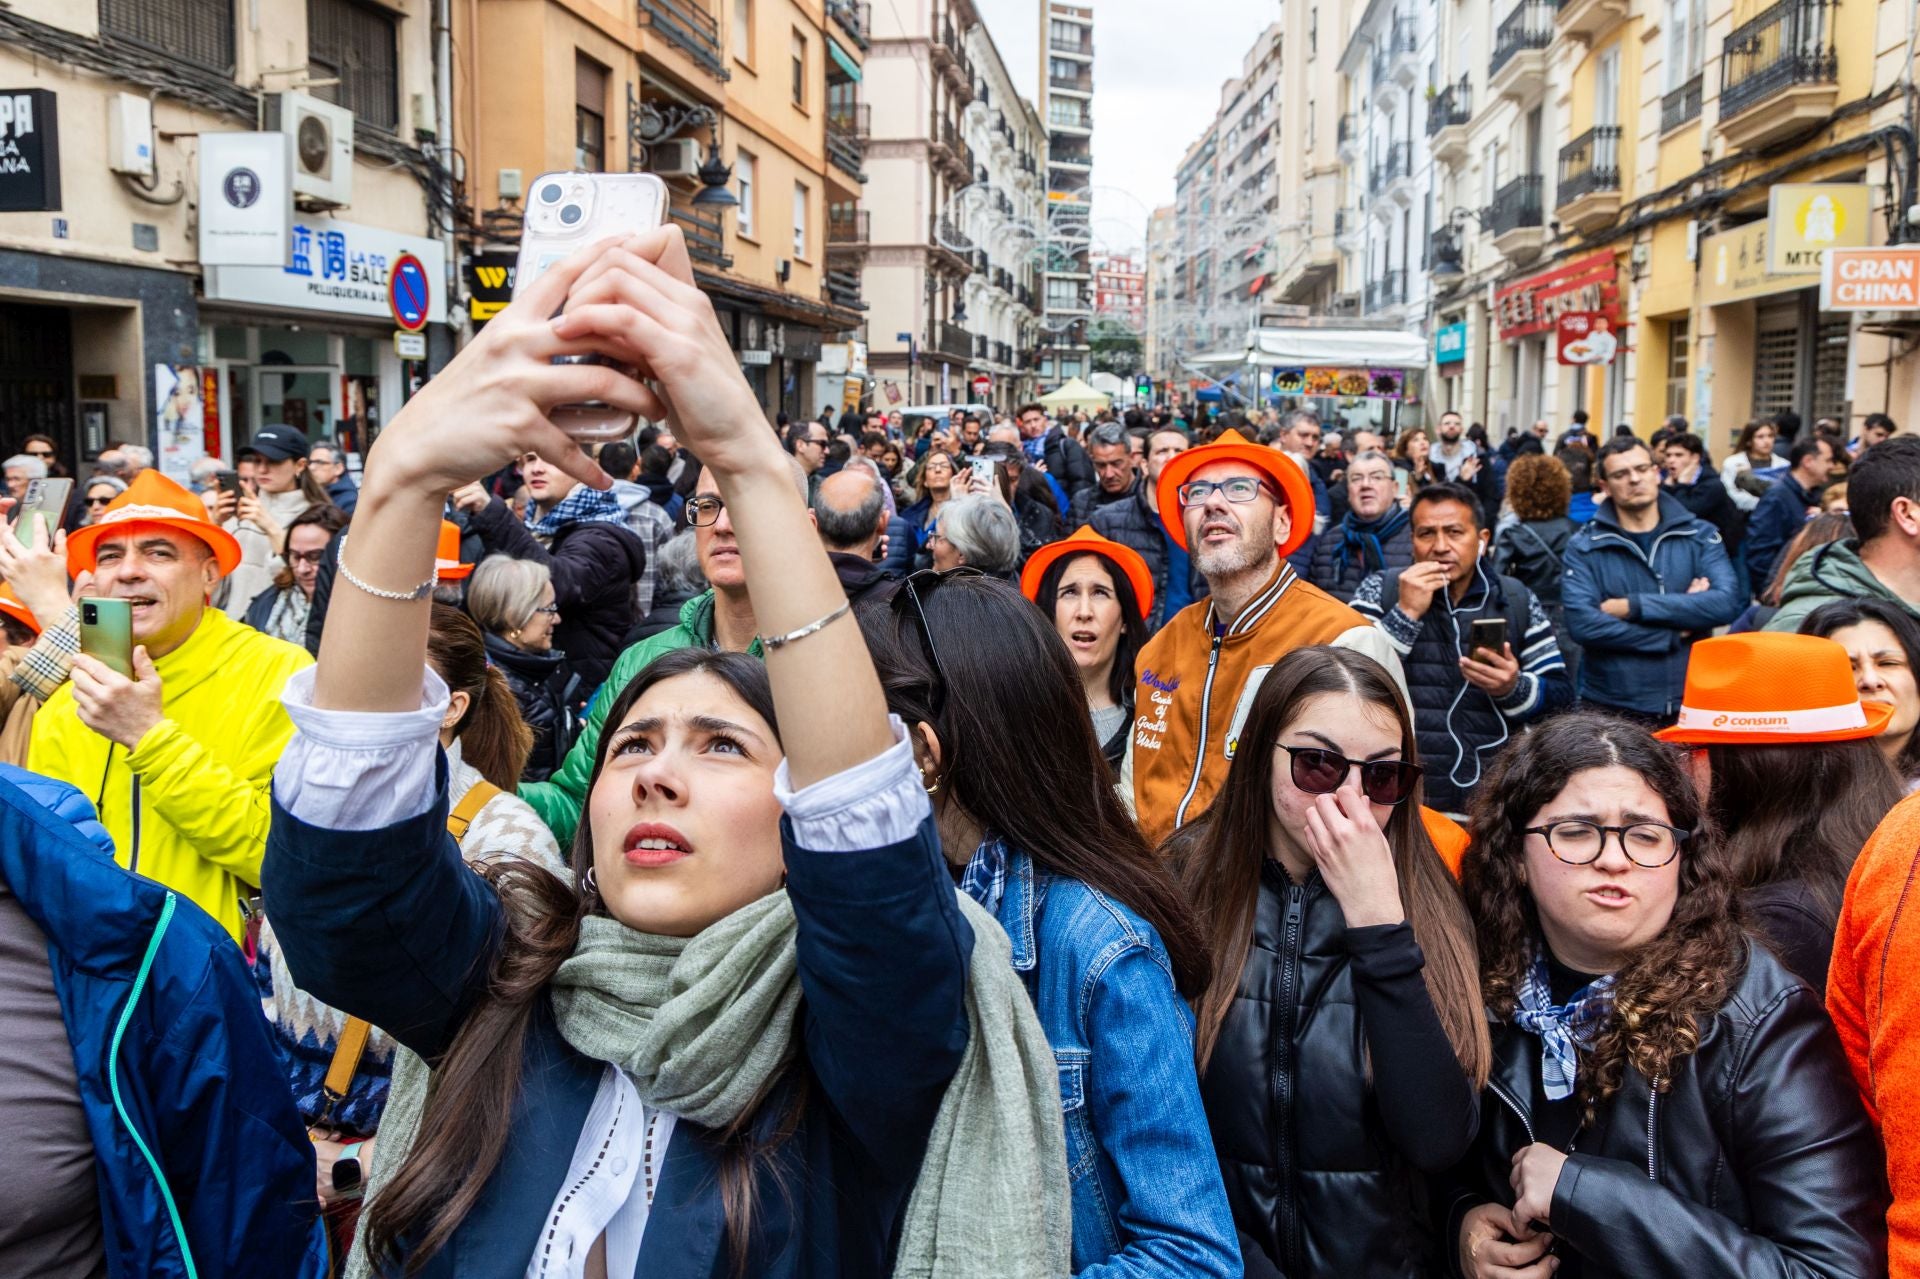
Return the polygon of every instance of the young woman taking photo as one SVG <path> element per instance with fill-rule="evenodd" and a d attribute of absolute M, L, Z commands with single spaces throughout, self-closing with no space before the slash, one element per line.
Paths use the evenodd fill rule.
<path fill-rule="evenodd" d="M 1493 1061 L 1474 1155 L 1462 1162 L 1451 1221 L 1459 1269 L 1469 1279 L 1542 1279 L 1560 1269 L 1590 1279 L 1870 1276 L 1886 1274 L 1885 1186 L 1880 1151 L 1820 997 L 1740 930 L 1732 869 L 1703 821 L 1684 755 L 1620 719 L 1578 711 L 1545 722 L 1511 744 L 1477 793 L 1463 884 L 1477 930 L 1486 1007 L 1494 1023 Z"/>
<path fill-rule="evenodd" d="M 1198 1004 L 1202 1090 L 1250 1279 L 1429 1275 L 1439 1265 L 1441 1224 L 1429 1210 L 1423 1177 L 1450 1167 L 1472 1143 L 1489 1054 L 1467 911 L 1420 818 L 1420 773 L 1411 715 L 1387 672 L 1364 654 L 1325 646 L 1294 650 L 1271 669 L 1254 700 L 1223 788 L 1203 816 L 1173 835 L 1166 848 L 1206 929 L 1216 977 Z"/>
<path fill-rule="evenodd" d="M 1086 1279 L 1187 1279 L 1241 1274 L 1231 1220 L 1198 1091 L 1189 1006 L 1208 986 L 1208 963 L 1191 916 L 1174 882 L 1123 809 L 1089 720 L 1076 666 L 1050 621 L 1008 585 L 962 568 L 909 576 L 887 606 L 860 614 L 891 709 L 909 726 L 948 862 L 963 891 L 991 911 L 1014 944 L 1012 963 L 1027 987 L 1056 1058 L 1071 1172 L 1073 1273 Z"/>
<path fill-rule="evenodd" d="M 383 1027 L 402 1045 L 350 1273 L 476 1277 L 922 1276 L 943 1275 L 1061 1274 L 1066 1268 L 1066 1171 L 1053 1059 L 998 931 L 947 877 L 911 748 L 896 732 L 841 589 L 673 227 L 585 250 L 545 273 L 394 418 L 373 450 L 316 669 L 287 692 L 300 728 L 280 766 L 264 886 L 291 976 L 318 998 Z M 501 459 L 536 451 L 588 485 L 610 482 L 546 416 L 552 407 L 592 399 L 663 421 L 704 461 L 732 512 L 768 662 L 695 651 L 666 656 L 616 693 L 572 856 L 572 886 L 524 864 L 488 861 L 476 876 L 445 834 L 446 780 L 434 736 L 447 712 L 446 684 L 426 670 L 427 604 L 443 497 Z M 645 386 L 608 366 L 551 362 L 591 351 L 651 373 Z"/>

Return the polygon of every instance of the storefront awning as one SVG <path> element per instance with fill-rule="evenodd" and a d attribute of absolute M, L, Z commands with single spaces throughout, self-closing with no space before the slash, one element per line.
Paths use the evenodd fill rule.
<path fill-rule="evenodd" d="M 1425 368 L 1428 359 L 1427 342 L 1423 336 L 1398 330 L 1294 327 L 1290 328 L 1262 328 L 1252 331 L 1250 344 L 1242 349 L 1215 351 L 1197 357 L 1191 362 L 1200 366 L 1253 365 L 1265 367 L 1314 366 Z"/>
<path fill-rule="evenodd" d="M 829 36 L 827 40 L 828 50 L 832 58 L 851 80 L 857 83 L 862 80 L 862 68 L 842 47 L 836 40 Z"/>

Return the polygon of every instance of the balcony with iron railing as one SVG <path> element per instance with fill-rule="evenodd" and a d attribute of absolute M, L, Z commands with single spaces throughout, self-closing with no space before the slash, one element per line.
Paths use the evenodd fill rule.
<path fill-rule="evenodd" d="M 1058 34 L 1049 35 L 1048 47 L 1050 52 L 1071 56 L 1091 58 L 1093 54 L 1092 33 L 1090 28 L 1078 28 L 1080 35 L 1076 37 L 1065 37 Z"/>
<path fill-rule="evenodd" d="M 1661 102 L 1661 132 L 1669 132 L 1698 118 L 1702 107 L 1703 75 L 1697 74 L 1680 86 L 1663 95 Z"/>
<path fill-rule="evenodd" d="M 730 268 L 734 259 L 724 251 L 724 225 L 719 213 L 709 217 L 691 208 L 672 206 L 669 210 L 670 218 L 681 226 L 689 256 L 694 263 L 723 269 Z"/>
<path fill-rule="evenodd" d="M 1838 98 L 1838 57 L 1833 35 L 1837 0 L 1780 0 L 1734 30 L 1723 42 L 1718 126 L 1733 146 L 1752 149 L 1807 130 L 1829 118 Z"/>
<path fill-rule="evenodd" d="M 1483 220 L 1492 235 L 1495 249 L 1510 260 L 1517 262 L 1529 261 L 1538 254 L 1544 242 L 1543 175 L 1525 174 L 1511 180 L 1497 190 Z"/>
<path fill-rule="evenodd" d="M 638 10 L 645 25 L 686 55 L 702 70 L 723 81 L 731 77 L 722 59 L 717 19 L 701 0 L 638 0 Z"/>
<path fill-rule="evenodd" d="M 974 336 L 959 325 L 949 321 L 939 321 L 935 327 L 935 337 L 934 348 L 937 353 L 962 362 L 970 361 L 973 357 L 974 347 Z"/>
<path fill-rule="evenodd" d="M 1063 91 L 1085 95 L 1091 95 L 1093 91 L 1093 81 L 1091 64 L 1077 67 L 1075 73 L 1071 75 L 1058 74 L 1053 69 L 1049 68 L 1048 83 L 1050 88 L 1057 91 Z"/>
<path fill-rule="evenodd" d="M 855 44 L 864 51 L 869 48 L 871 28 L 871 5 L 869 0 L 826 0 L 826 10 L 829 17 L 836 22 Z"/>
<path fill-rule="evenodd" d="M 860 181 L 866 180 L 862 166 L 866 141 L 870 134 L 870 103 L 836 105 L 830 108 L 826 117 L 825 138 L 828 157 L 836 166 Z"/>
<path fill-rule="evenodd" d="M 1430 150 L 1438 162 L 1451 163 L 1464 156 L 1467 148 L 1467 129 L 1472 113 L 1471 79 L 1463 74 L 1460 80 L 1440 90 L 1428 101 L 1426 128 Z"/>
<path fill-rule="evenodd" d="M 1365 290 L 1365 303 L 1367 311 L 1376 311 L 1403 304 L 1407 295 L 1407 279 L 1405 268 L 1391 268 L 1382 272 L 1374 279 L 1367 282 Z"/>
<path fill-rule="evenodd" d="M 869 210 L 859 209 L 830 210 L 826 224 L 826 242 L 829 250 L 865 247 L 871 243 L 871 214 Z"/>
<path fill-rule="evenodd" d="M 1386 189 L 1391 183 L 1410 176 L 1411 152 L 1410 144 L 1404 141 L 1390 143 L 1377 157 L 1371 171 L 1369 188 L 1370 192 L 1377 195 Z"/>
<path fill-rule="evenodd" d="M 1383 84 L 1397 73 L 1414 69 L 1413 59 L 1417 56 L 1419 48 L 1417 29 L 1411 19 L 1396 17 L 1380 35 L 1374 44 L 1371 62 L 1372 80 L 1375 85 Z"/>
<path fill-rule="evenodd" d="M 1583 231 L 1611 222 L 1619 211 L 1621 195 L 1620 145 L 1623 131 L 1619 125 L 1600 125 L 1588 130 L 1563 147 L 1559 152 L 1556 206 L 1561 221 Z"/>
<path fill-rule="evenodd" d="M 1526 98 L 1539 91 L 1544 83 L 1545 51 L 1554 38 L 1554 6 L 1550 0 L 1523 0 L 1497 27 L 1489 69 L 1490 89 L 1499 96 Z"/>

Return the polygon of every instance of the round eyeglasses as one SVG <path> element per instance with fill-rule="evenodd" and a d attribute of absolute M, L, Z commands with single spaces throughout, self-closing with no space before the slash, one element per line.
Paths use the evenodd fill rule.
<path fill-rule="evenodd" d="M 1674 859 L 1691 832 L 1657 822 L 1641 822 L 1623 825 L 1607 825 L 1579 819 L 1570 819 L 1525 829 L 1524 833 L 1542 835 L 1555 858 L 1569 865 L 1586 865 L 1597 861 L 1603 853 L 1608 833 L 1616 836 L 1624 853 L 1636 865 L 1650 870 L 1664 867 Z"/>

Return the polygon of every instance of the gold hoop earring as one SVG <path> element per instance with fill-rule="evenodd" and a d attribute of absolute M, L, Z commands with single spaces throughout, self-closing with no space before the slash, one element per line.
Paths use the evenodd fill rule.
<path fill-rule="evenodd" d="M 932 774 L 924 769 L 922 772 L 923 784 L 926 794 L 931 795 L 937 794 L 941 785 L 941 781 L 937 778 L 930 783 L 925 780 Z"/>

